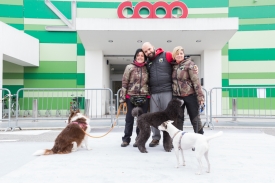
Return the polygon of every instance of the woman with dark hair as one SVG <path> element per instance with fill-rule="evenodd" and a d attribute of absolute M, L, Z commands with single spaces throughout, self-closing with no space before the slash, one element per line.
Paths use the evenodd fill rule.
<path fill-rule="evenodd" d="M 122 87 L 120 95 L 120 103 L 126 102 L 127 106 L 127 114 L 126 114 L 124 135 L 122 138 L 122 142 L 121 147 L 125 147 L 130 144 L 133 128 L 134 122 L 134 118 L 131 113 L 133 108 L 137 107 L 141 107 L 144 113 L 148 112 L 149 101 L 150 95 L 149 97 L 148 82 L 148 75 L 145 63 L 146 59 L 147 59 L 142 49 L 137 49 L 134 56 L 134 61 L 130 64 L 126 66 L 123 76 L 122 81 Z M 137 127 L 136 130 L 138 136 L 139 130 Z M 137 147 L 135 143 L 132 146 Z"/>

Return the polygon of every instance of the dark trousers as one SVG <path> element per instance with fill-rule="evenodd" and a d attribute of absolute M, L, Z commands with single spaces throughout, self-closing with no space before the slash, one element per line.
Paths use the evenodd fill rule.
<path fill-rule="evenodd" d="M 124 136 L 122 137 L 122 141 L 130 143 L 131 141 L 132 131 L 133 133 L 134 117 L 132 115 L 132 109 L 136 107 L 138 107 L 130 102 L 130 99 L 126 99 L 127 108 L 127 112 L 125 121 L 125 125 Z M 145 103 L 139 107 L 142 107 L 143 113 L 147 113 L 149 104 L 149 99 L 147 98 Z M 137 126 L 136 131 L 137 136 L 139 133 L 139 129 Z"/>
<path fill-rule="evenodd" d="M 203 134 L 204 132 L 203 130 L 201 121 L 199 111 L 199 106 L 196 94 L 191 94 L 191 95 L 183 97 L 173 97 L 176 98 L 183 99 L 184 101 L 184 103 L 181 108 L 183 109 L 183 113 L 184 112 L 186 106 L 188 112 L 191 123 L 193 127 L 194 132 L 197 133 Z M 181 130 L 183 130 L 184 118 L 184 116 L 179 116 L 177 123 L 178 123 L 178 128 Z"/>

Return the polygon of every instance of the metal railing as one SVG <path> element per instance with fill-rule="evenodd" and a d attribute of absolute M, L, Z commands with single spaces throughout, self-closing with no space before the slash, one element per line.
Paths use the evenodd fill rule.
<path fill-rule="evenodd" d="M 243 118 L 266 119 L 275 119 L 275 87 L 215 87 L 210 90 L 210 124 L 213 118 L 232 118 L 233 121 L 235 121 L 239 118 Z"/>
<path fill-rule="evenodd" d="M 1 121 L 7 121 L 8 123 L 5 131 L 9 130 L 8 129 L 12 130 L 13 129 L 10 123 L 11 119 L 11 100 L 12 102 L 11 98 L 12 96 L 10 90 L 9 90 L 5 88 L 0 88 L 2 94 L 1 103 L 1 111 L 0 109 L 1 113 Z"/>
<path fill-rule="evenodd" d="M 113 124 L 113 113 L 108 109 L 113 109 L 113 93 L 111 89 L 107 88 L 93 88 L 89 89 L 79 88 L 22 88 L 17 91 L 17 96 L 16 100 L 18 113 L 16 113 L 16 124 L 15 128 L 22 129 L 18 124 L 18 120 L 29 120 L 33 121 L 44 120 L 62 120 L 67 119 L 71 112 L 71 110 L 75 110 L 79 109 L 83 113 L 92 120 L 93 119 L 111 119 L 111 123 Z M 20 112 L 18 107 L 18 106 L 20 106 Z"/>
<path fill-rule="evenodd" d="M 92 120 L 95 119 L 110 119 L 112 125 L 113 124 L 114 114 L 116 114 L 119 106 L 119 96 L 121 89 L 118 90 L 116 94 L 116 103 L 114 103 L 112 90 L 107 88 L 84 89 L 82 88 L 23 88 L 18 90 L 16 94 L 16 100 L 12 101 L 11 98 L 11 92 L 7 89 L 3 88 L 2 103 L 2 117 L 1 121 L 6 121 L 8 122 L 6 130 L 13 130 L 16 128 L 22 129 L 18 124 L 18 121 L 25 120 L 36 122 L 40 120 L 62 120 L 67 119 L 70 114 L 70 111 L 78 109 Z M 232 118 L 232 122 L 240 118 L 275 119 L 275 87 L 216 87 L 211 89 L 209 93 L 204 88 L 206 106 L 205 107 L 205 111 L 201 114 L 201 118 L 206 120 L 208 127 L 214 129 L 213 119 L 218 118 Z M 15 127 L 11 127 L 11 121 L 16 119 Z M 189 120 L 188 116 L 186 115 L 185 119 Z"/>

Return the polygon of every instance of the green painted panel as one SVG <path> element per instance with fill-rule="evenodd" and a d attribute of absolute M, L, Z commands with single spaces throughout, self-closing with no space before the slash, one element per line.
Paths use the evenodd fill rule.
<path fill-rule="evenodd" d="M 58 110 L 56 109 L 63 110 L 69 110 L 70 108 L 70 102 L 72 102 L 72 98 L 70 97 L 47 97 L 43 98 L 39 97 L 41 98 L 25 98 L 21 99 L 19 103 L 20 105 L 21 110 L 32 110 L 32 104 L 34 99 L 37 99 L 38 106 L 38 110 Z M 84 109 L 84 103 L 85 99 L 86 98 L 82 97 L 79 99 L 79 103 L 80 109 Z M 52 115 L 55 115 L 55 113 L 52 113 Z M 44 115 L 43 112 L 42 115 Z"/>
<path fill-rule="evenodd" d="M 78 34 L 77 35 L 77 43 L 82 43 L 82 42 Z"/>
<path fill-rule="evenodd" d="M 254 18 L 274 18 L 275 16 L 275 5 L 271 5 L 273 6 L 256 6 L 238 7 L 230 7 L 229 10 L 229 17 L 239 17 L 240 19 L 244 19 L 249 18 L 247 19 Z"/>
<path fill-rule="evenodd" d="M 80 56 L 84 56 L 85 54 L 85 49 L 83 45 L 84 44 L 77 44 L 77 55 Z"/>
<path fill-rule="evenodd" d="M 76 88 L 76 79 L 72 80 L 54 80 L 48 79 L 50 80 L 42 79 L 25 79 L 24 82 L 24 87 L 27 88 Z"/>
<path fill-rule="evenodd" d="M 40 61 L 40 66 L 38 67 L 24 67 L 24 72 L 27 73 L 76 73 L 77 71 L 77 62 L 56 61 L 52 62 L 53 61 Z"/>
<path fill-rule="evenodd" d="M 75 73 L 24 73 L 24 79 L 48 79 L 57 80 L 55 79 L 59 80 L 63 79 L 65 80 L 70 79 L 68 80 L 73 79 L 77 79 L 77 74 Z"/>
<path fill-rule="evenodd" d="M 189 13 L 188 18 L 221 18 L 228 17 L 228 14 L 226 13 L 218 13 L 214 14 L 190 14 Z"/>
<path fill-rule="evenodd" d="M 77 85 L 77 88 L 85 88 L 85 85 Z"/>
<path fill-rule="evenodd" d="M 228 43 L 226 44 L 225 45 L 222 49 L 222 55 L 228 55 Z"/>
<path fill-rule="evenodd" d="M 275 109 L 275 98 L 242 98 L 244 97 L 240 98 L 234 97 L 237 101 L 237 106 L 238 110 L 246 109 L 257 110 L 264 110 L 262 109 L 268 110 Z M 232 98 L 230 98 L 229 101 L 229 108 L 232 109 Z"/>
<path fill-rule="evenodd" d="M 199 0 L 193 1 L 195 0 L 179 0 L 185 3 L 189 8 L 200 8 L 219 7 L 228 7 L 228 0 L 210 0 L 212 1 Z M 78 8 L 116 8 L 119 6 L 120 2 L 101 2 L 97 1 L 99 2 L 78 2 L 77 5 Z M 133 6 L 134 6 L 138 3 L 131 1 L 133 2 Z M 168 2 L 174 2 L 172 1 L 165 1 Z"/>
<path fill-rule="evenodd" d="M 37 25 L 29 24 L 25 24 L 24 26 L 24 30 L 34 30 L 39 31 L 37 30 L 41 31 L 45 31 L 45 26 L 47 25 Z"/>
<path fill-rule="evenodd" d="M 11 26 L 19 30 L 24 30 L 24 25 L 22 24 L 8 24 Z"/>
<path fill-rule="evenodd" d="M 229 49 L 229 61 L 262 61 L 262 60 L 266 61 L 271 60 L 269 61 L 275 60 L 275 48 L 272 48 L 268 49 Z"/>
<path fill-rule="evenodd" d="M 222 91 L 222 97 L 229 97 L 229 92 L 227 91 Z"/>
<path fill-rule="evenodd" d="M 204 0 L 179 0 L 185 3 L 189 8 L 203 8 L 220 7 L 228 7 L 228 1 L 230 0 L 212 0 L 208 1 Z"/>
<path fill-rule="evenodd" d="M 231 79 L 275 79 L 275 73 L 228 73 L 228 78 Z"/>
<path fill-rule="evenodd" d="M 118 7 L 120 3 L 121 2 L 77 2 L 77 8 L 118 8 Z"/>
<path fill-rule="evenodd" d="M 259 0 L 256 2 L 253 0 L 229 0 L 229 5 L 230 7 L 241 6 L 258 6 L 271 5 L 275 5 L 275 1 L 273 0 Z"/>
<path fill-rule="evenodd" d="M 275 24 L 255 24 L 253 25 L 239 25 L 239 31 L 253 31 L 268 30 L 275 30 Z"/>
<path fill-rule="evenodd" d="M 14 18 L 4 17 L 0 17 L 0 21 L 1 21 L 8 24 L 8 23 L 13 24 L 24 24 L 24 19 L 22 18 Z"/>
<path fill-rule="evenodd" d="M 23 0 L 1 0 L 0 3 L 0 4 L 13 5 L 23 5 Z"/>
<path fill-rule="evenodd" d="M 77 85 L 85 85 L 85 73 L 78 73 L 77 76 Z"/>
<path fill-rule="evenodd" d="M 40 43 L 77 43 L 76 32 L 56 32 L 38 31 L 26 31 L 24 32 L 40 40 Z"/>
<path fill-rule="evenodd" d="M 239 25 L 243 25 L 256 24 L 275 24 L 275 18 L 259 18 L 257 19 L 239 19 Z"/>
<path fill-rule="evenodd" d="M 222 79 L 222 87 L 228 87 L 229 85 L 229 79 Z"/>
<path fill-rule="evenodd" d="M 23 79 L 23 73 L 3 73 L 3 79 Z"/>
<path fill-rule="evenodd" d="M 229 79 L 229 73 L 222 73 L 222 79 Z"/>
<path fill-rule="evenodd" d="M 19 18 L 23 18 L 23 6 L 14 5 L 10 5 L 0 4 L 0 17 L 10 17 Z"/>
<path fill-rule="evenodd" d="M 24 0 L 24 14 L 25 18 L 35 18 L 54 19 L 59 19 L 59 17 L 53 13 L 51 9 L 50 10 L 46 4 L 45 4 L 44 0 Z M 58 2 L 54 1 L 51 1 L 62 14 L 69 19 L 71 18 L 71 2 L 62 1 Z"/>
<path fill-rule="evenodd" d="M 257 97 L 257 89 L 249 88 L 241 89 L 236 88 L 232 89 L 222 89 L 223 92 L 227 92 L 229 93 L 229 97 Z"/>
<path fill-rule="evenodd" d="M 11 94 L 16 94 L 19 89 L 24 88 L 24 86 L 22 85 L 3 85 L 3 88 L 6 88 L 10 90 Z M 23 93 L 21 91 L 19 94 L 19 97 L 23 97 Z"/>

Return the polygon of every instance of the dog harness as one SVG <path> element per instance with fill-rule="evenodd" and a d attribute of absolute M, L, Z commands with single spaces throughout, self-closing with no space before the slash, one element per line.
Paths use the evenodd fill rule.
<path fill-rule="evenodd" d="M 172 142 L 174 138 L 179 132 L 183 132 L 182 133 L 180 137 L 179 142 L 178 149 L 181 150 L 181 142 L 182 136 L 186 133 L 188 133 L 183 131 L 179 131 L 177 132 L 176 132 L 172 138 Z"/>

